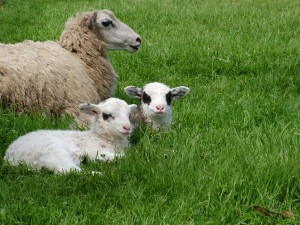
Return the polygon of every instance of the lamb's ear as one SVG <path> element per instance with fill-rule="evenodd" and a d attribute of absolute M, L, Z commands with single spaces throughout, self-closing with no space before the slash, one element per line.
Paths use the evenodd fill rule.
<path fill-rule="evenodd" d="M 124 88 L 125 93 L 129 96 L 133 98 L 141 99 L 142 95 L 142 89 L 135 86 L 126 86 L 128 87 Z"/>
<path fill-rule="evenodd" d="M 99 107 L 98 106 L 94 104 L 91 104 L 87 103 L 89 104 L 83 104 L 79 105 L 79 108 L 81 112 L 94 116 L 98 115 L 101 112 Z"/>
<path fill-rule="evenodd" d="M 172 88 L 171 90 L 172 94 L 172 98 L 177 99 L 182 97 L 189 93 L 190 89 L 187 87 L 183 86 L 179 86 L 179 87 Z"/>
<path fill-rule="evenodd" d="M 137 105 L 136 104 L 133 104 L 129 105 L 129 106 L 131 110 L 131 112 L 132 112 L 137 109 Z"/>

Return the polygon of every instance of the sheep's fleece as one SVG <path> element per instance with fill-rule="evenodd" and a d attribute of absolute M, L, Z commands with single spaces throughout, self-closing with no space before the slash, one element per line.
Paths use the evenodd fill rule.
<path fill-rule="evenodd" d="M 42 111 L 46 114 L 52 114 L 61 115 L 66 113 L 75 116 L 79 114 L 78 105 L 83 102 L 97 103 L 111 96 L 115 88 L 118 76 L 112 67 L 107 56 L 106 50 L 111 50 L 122 49 L 131 52 L 136 52 L 141 42 L 140 37 L 130 28 L 117 19 L 111 11 L 107 10 L 101 10 L 94 12 L 86 12 L 71 18 L 65 23 L 65 29 L 60 38 L 60 42 L 49 41 L 41 42 L 25 41 L 21 43 L 11 44 L 0 44 L 0 99 L 4 106 L 14 106 L 18 113 L 24 111 L 31 112 Z M 101 32 L 110 32 L 114 34 L 119 35 L 117 28 L 111 23 L 120 23 L 123 27 L 127 38 L 121 46 L 120 44 L 121 39 L 114 39 L 113 35 L 107 35 L 104 37 Z M 110 42 L 109 38 L 119 43 L 114 48 L 114 43 Z M 102 19 L 106 21 L 106 27 L 102 26 Z M 109 25 L 107 21 L 112 21 Z"/>
<path fill-rule="evenodd" d="M 86 156 L 93 160 L 111 161 L 117 156 L 122 156 L 124 153 L 124 149 L 128 144 L 128 138 L 132 130 L 132 127 L 129 120 L 129 116 L 132 110 L 136 109 L 136 105 L 128 105 L 125 101 L 114 98 L 110 98 L 105 101 L 97 105 L 91 104 L 81 104 L 80 108 L 82 112 L 94 116 L 94 121 L 92 125 L 91 130 L 87 131 L 59 130 L 40 130 L 32 132 L 20 137 L 9 146 L 6 152 L 4 159 L 13 165 L 24 163 L 38 170 L 44 167 L 55 172 L 68 172 L 72 170 L 80 171 L 80 164 Z"/>

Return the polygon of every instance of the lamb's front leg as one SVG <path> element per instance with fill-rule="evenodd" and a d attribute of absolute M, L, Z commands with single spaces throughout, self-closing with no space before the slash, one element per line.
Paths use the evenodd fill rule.
<path fill-rule="evenodd" d="M 42 167 L 45 167 L 52 171 L 56 173 L 67 173 L 73 171 L 81 172 L 81 169 L 72 156 L 69 151 L 65 148 L 61 147 L 62 148 L 57 148 L 56 151 L 50 154 L 47 154 L 41 157 L 39 163 Z"/>
<path fill-rule="evenodd" d="M 94 161 L 98 160 L 106 162 L 110 162 L 110 161 L 114 160 L 115 156 L 115 155 L 114 151 L 110 151 L 109 147 L 108 149 L 103 149 L 92 151 L 86 152 L 85 155 L 86 156 L 90 159 Z"/>
<path fill-rule="evenodd" d="M 85 145 L 83 148 L 85 149 L 84 154 L 87 157 L 91 160 L 98 160 L 106 162 L 109 162 L 115 159 L 116 156 L 118 155 L 115 150 L 116 146 L 103 140 L 93 142 L 91 141 L 85 144 Z"/>
<path fill-rule="evenodd" d="M 98 159 L 105 162 L 112 162 L 110 161 L 114 160 L 115 156 L 115 154 L 108 151 L 106 152 L 104 152 L 100 154 L 99 155 L 97 158 Z"/>

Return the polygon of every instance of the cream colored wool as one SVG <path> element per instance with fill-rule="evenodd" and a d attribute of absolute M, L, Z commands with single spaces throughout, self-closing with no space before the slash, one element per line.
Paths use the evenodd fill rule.
<path fill-rule="evenodd" d="M 26 111 L 30 112 L 43 111 L 47 114 L 56 114 L 61 115 L 65 113 L 75 116 L 79 114 L 78 105 L 83 102 L 97 103 L 111 96 L 115 89 L 118 76 L 109 62 L 106 51 L 108 45 L 100 39 L 102 38 L 95 25 L 97 16 L 94 12 L 86 12 L 68 20 L 58 43 L 53 41 L 40 42 L 26 41 L 15 44 L 0 44 L 0 98 L 4 106 L 14 106 L 18 112 Z M 98 11 L 103 12 L 109 15 L 112 19 L 116 19 L 110 11 L 106 10 Z M 139 35 L 137 36 L 138 46 L 140 43 Z"/>

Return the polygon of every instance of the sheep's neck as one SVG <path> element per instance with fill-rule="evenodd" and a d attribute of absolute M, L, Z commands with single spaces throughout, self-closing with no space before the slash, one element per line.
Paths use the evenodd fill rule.
<path fill-rule="evenodd" d="M 145 118 L 145 122 L 152 125 L 155 128 L 166 128 L 170 126 L 172 122 L 172 110 L 171 110 L 163 115 L 147 115 L 143 110 L 143 114 Z"/>
<path fill-rule="evenodd" d="M 61 46 L 69 51 L 84 61 L 87 65 L 91 67 L 95 66 L 94 64 L 94 60 L 97 59 L 98 63 L 101 58 L 107 59 L 106 44 L 102 41 L 97 38 L 96 34 L 87 27 L 87 21 L 89 17 L 85 14 L 81 19 L 68 21 L 65 31 L 61 34 L 60 41 Z"/>
<path fill-rule="evenodd" d="M 148 118 L 147 117 L 146 122 L 151 123 L 154 128 L 166 128 L 170 126 L 172 120 L 171 115 L 169 115 L 163 118 L 156 117 Z"/>
<path fill-rule="evenodd" d="M 118 76 L 109 62 L 106 50 L 108 46 L 104 42 L 100 40 L 94 32 L 88 28 L 87 23 L 91 15 L 89 12 L 76 19 L 72 19 L 67 22 L 65 30 L 62 34 L 60 38 L 60 45 L 64 48 L 70 52 L 76 57 L 80 58 L 84 63 L 83 63 L 91 79 L 94 81 L 96 90 L 102 98 L 108 97 L 114 93 L 116 81 Z"/>

